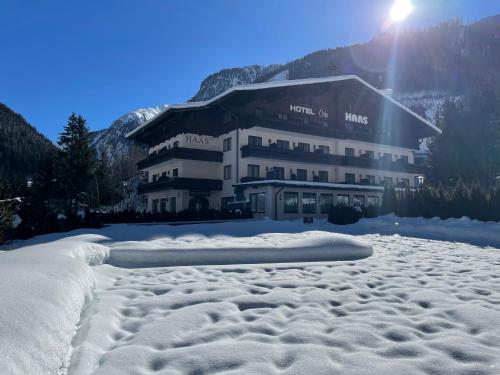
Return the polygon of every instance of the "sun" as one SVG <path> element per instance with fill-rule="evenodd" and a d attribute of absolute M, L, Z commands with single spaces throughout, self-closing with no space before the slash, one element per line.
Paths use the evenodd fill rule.
<path fill-rule="evenodd" d="M 413 10 L 413 6 L 411 2 L 411 0 L 395 0 L 390 12 L 390 17 L 393 22 L 400 22 L 404 20 Z"/>

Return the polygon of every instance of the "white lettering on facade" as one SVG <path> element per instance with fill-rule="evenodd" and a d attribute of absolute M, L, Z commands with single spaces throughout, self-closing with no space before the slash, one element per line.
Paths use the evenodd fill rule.
<path fill-rule="evenodd" d="M 209 144 L 210 142 L 208 137 L 198 136 L 190 135 L 186 135 L 185 137 L 185 141 L 186 143 L 203 144 Z"/>
<path fill-rule="evenodd" d="M 290 105 L 290 111 L 299 113 L 303 113 L 309 115 L 315 115 L 312 108 L 300 106 L 298 105 Z"/>
<path fill-rule="evenodd" d="M 351 122 L 355 122 L 361 124 L 367 125 L 368 123 L 368 118 L 367 116 L 357 115 L 352 113 L 346 112 L 345 115 L 345 120 Z"/>

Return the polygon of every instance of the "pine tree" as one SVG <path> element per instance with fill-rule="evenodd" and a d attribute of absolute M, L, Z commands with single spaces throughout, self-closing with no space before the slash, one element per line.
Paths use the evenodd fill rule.
<path fill-rule="evenodd" d="M 107 158 L 105 153 L 102 153 L 101 157 L 97 160 L 96 165 L 95 172 L 96 198 L 97 206 L 105 205 L 110 205 L 114 203 L 117 194 L 113 185 L 112 175 L 110 165 Z"/>
<path fill-rule="evenodd" d="M 60 149 L 56 158 L 55 170 L 60 194 L 64 200 L 64 206 L 66 210 L 66 214 L 74 218 L 79 208 L 90 205 L 90 196 L 95 163 L 95 154 L 90 145 L 90 134 L 84 118 L 73 113 L 69 118 L 67 124 L 59 137 L 58 144 Z"/>

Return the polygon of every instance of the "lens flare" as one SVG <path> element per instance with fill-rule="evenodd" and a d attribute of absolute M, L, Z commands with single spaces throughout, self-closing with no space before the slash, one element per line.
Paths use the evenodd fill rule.
<path fill-rule="evenodd" d="M 390 17 L 393 22 L 400 22 L 404 20 L 413 10 L 413 6 L 411 2 L 411 0 L 396 0 L 393 5 L 390 11 Z"/>

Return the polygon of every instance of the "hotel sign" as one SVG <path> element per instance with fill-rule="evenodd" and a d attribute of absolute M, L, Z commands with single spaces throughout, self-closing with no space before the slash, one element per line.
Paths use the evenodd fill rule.
<path fill-rule="evenodd" d="M 212 137 L 200 136 L 199 136 L 187 134 L 186 136 L 185 134 L 185 143 L 198 144 L 203 144 L 207 145 L 210 144 L 211 139 L 210 138 Z"/>
<path fill-rule="evenodd" d="M 303 106 L 295 105 L 290 105 L 290 111 L 293 112 L 305 114 L 313 116 L 318 116 L 322 118 L 327 119 L 328 117 L 328 111 L 325 109 L 321 109 L 320 108 L 316 115 L 312 108 Z"/>
<path fill-rule="evenodd" d="M 347 112 L 345 112 L 345 121 L 353 122 L 366 125 L 368 124 L 368 117 L 366 116 L 358 115 L 353 113 Z"/>

